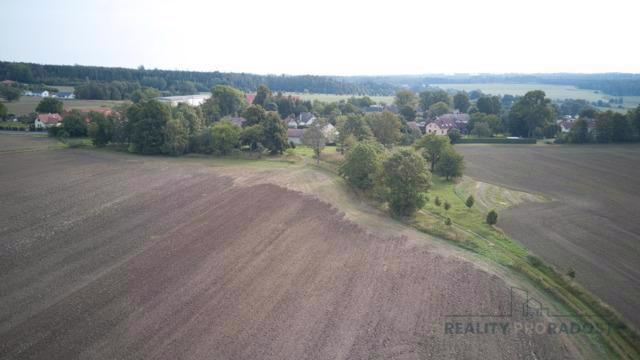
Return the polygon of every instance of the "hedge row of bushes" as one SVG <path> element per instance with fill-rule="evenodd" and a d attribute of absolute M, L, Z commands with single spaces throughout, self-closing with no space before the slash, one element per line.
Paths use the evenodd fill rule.
<path fill-rule="evenodd" d="M 1 121 L 0 124 L 0 130 L 26 130 L 27 126 L 24 124 L 19 122 L 5 121 Z"/>
<path fill-rule="evenodd" d="M 516 139 L 500 138 L 462 138 L 456 141 L 457 144 L 536 144 L 536 138 L 520 138 Z"/>

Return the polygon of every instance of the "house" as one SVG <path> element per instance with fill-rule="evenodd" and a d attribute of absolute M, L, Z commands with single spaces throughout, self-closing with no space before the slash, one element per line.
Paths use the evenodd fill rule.
<path fill-rule="evenodd" d="M 256 94 L 254 93 L 246 93 L 245 96 L 246 100 L 249 105 L 252 105 L 254 100 L 256 96 Z"/>
<path fill-rule="evenodd" d="M 49 97 L 50 95 L 50 93 L 46 90 L 40 92 L 38 91 L 31 91 L 27 90 L 29 91 L 25 91 L 24 95 L 26 96 L 45 97 Z"/>
<path fill-rule="evenodd" d="M 427 134 L 443 135 L 447 136 L 450 129 L 456 128 L 455 122 L 450 119 L 446 119 L 437 118 L 436 120 L 426 125 L 425 132 Z"/>
<path fill-rule="evenodd" d="M 285 125 L 289 128 L 297 128 L 298 126 L 295 116 L 291 115 L 288 115 L 283 121 Z"/>
<path fill-rule="evenodd" d="M 230 122 L 234 125 L 241 128 L 246 121 L 247 121 L 245 118 L 241 117 L 231 117 Z"/>
<path fill-rule="evenodd" d="M 74 93 L 70 92 L 59 92 L 55 94 L 54 93 L 54 97 L 64 99 L 75 99 L 75 97 Z"/>
<path fill-rule="evenodd" d="M 298 129 L 289 128 L 287 131 L 288 140 L 294 143 L 295 144 L 299 144 L 301 143 L 301 139 L 305 131 L 305 129 Z"/>
<path fill-rule="evenodd" d="M 303 127 L 305 127 L 311 125 L 316 119 L 314 115 L 312 113 L 308 112 L 303 112 L 298 116 L 298 120 L 297 122 L 298 126 Z"/>
<path fill-rule="evenodd" d="M 573 121 L 564 120 L 564 121 L 559 122 L 558 124 L 560 127 L 562 133 L 569 133 L 573 126 Z"/>
<path fill-rule="evenodd" d="M 363 112 L 367 113 L 376 112 L 381 112 L 385 109 L 383 105 L 375 104 L 372 105 L 367 106 L 369 107 L 364 107 L 362 108 Z"/>
<path fill-rule="evenodd" d="M 0 83 L 3 85 L 8 86 L 13 86 L 16 82 L 11 80 L 4 80 Z"/>
<path fill-rule="evenodd" d="M 48 113 L 50 114 L 39 114 L 35 120 L 34 125 L 36 129 L 43 129 L 48 128 L 54 126 L 59 126 L 62 120 L 62 118 L 59 114 L 55 113 L 54 114 Z"/>

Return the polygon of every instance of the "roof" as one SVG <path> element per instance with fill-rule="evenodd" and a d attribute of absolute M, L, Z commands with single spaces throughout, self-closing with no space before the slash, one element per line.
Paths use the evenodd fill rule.
<path fill-rule="evenodd" d="M 74 94 L 70 92 L 58 92 L 57 95 L 59 97 L 68 97 Z"/>
<path fill-rule="evenodd" d="M 253 102 L 256 96 L 256 94 L 248 93 L 246 94 L 245 95 L 246 99 L 249 105 L 253 104 Z"/>
<path fill-rule="evenodd" d="M 234 125 L 235 125 L 239 127 L 243 127 L 241 126 L 247 121 L 245 118 L 241 117 L 232 117 L 230 120 L 230 122 Z"/>
<path fill-rule="evenodd" d="M 6 85 L 10 85 L 15 83 L 15 81 L 9 80 L 3 80 L 1 83 Z"/>
<path fill-rule="evenodd" d="M 306 123 L 311 120 L 315 118 L 315 116 L 310 112 L 304 112 L 300 114 L 300 121 L 304 123 Z"/>
<path fill-rule="evenodd" d="M 304 133 L 305 129 L 296 129 L 291 128 L 287 129 L 287 134 L 289 138 L 301 138 Z"/>
<path fill-rule="evenodd" d="M 442 129 L 448 128 L 446 129 L 454 128 L 455 126 L 455 122 L 449 118 L 445 118 L 439 117 L 434 122 L 436 125 Z"/>
<path fill-rule="evenodd" d="M 465 113 L 447 113 L 449 114 L 444 114 L 438 117 L 438 119 L 440 119 L 452 121 L 456 123 L 468 123 L 470 119 L 469 115 Z"/>
<path fill-rule="evenodd" d="M 40 114 L 39 113 L 38 118 L 42 123 L 47 124 L 56 124 L 62 121 L 62 117 L 58 114 L 56 113 L 52 114 L 50 113 L 48 114 Z"/>
<path fill-rule="evenodd" d="M 409 121 L 411 122 L 407 122 L 407 126 L 412 129 L 416 130 L 420 130 L 420 128 L 417 122 L 413 121 Z"/>

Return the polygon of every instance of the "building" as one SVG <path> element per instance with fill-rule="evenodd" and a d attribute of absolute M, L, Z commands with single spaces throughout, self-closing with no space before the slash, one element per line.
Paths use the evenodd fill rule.
<path fill-rule="evenodd" d="M 288 140 L 294 143 L 295 144 L 299 144 L 301 143 L 301 139 L 304 133 L 305 129 L 300 129 L 289 128 L 287 131 Z"/>
<path fill-rule="evenodd" d="M 286 127 L 287 126 L 289 128 L 297 128 L 298 126 L 298 124 L 294 115 L 288 115 L 283 121 Z"/>
<path fill-rule="evenodd" d="M 316 118 L 312 113 L 308 112 L 303 112 L 298 116 L 297 125 L 300 127 L 305 127 L 309 126 L 315 122 Z"/>
<path fill-rule="evenodd" d="M 256 94 L 254 93 L 246 93 L 245 96 L 246 100 L 248 104 L 248 105 L 252 105 L 254 100 L 256 96 Z"/>
<path fill-rule="evenodd" d="M 62 99 L 75 99 L 75 97 L 74 93 L 70 92 L 59 92 L 55 94 L 54 93 L 54 97 Z"/>
<path fill-rule="evenodd" d="M 24 92 L 24 96 L 28 96 L 43 97 L 49 97 L 50 95 L 50 93 L 46 90 L 40 92 L 38 91 L 30 91 L 28 90 Z"/>
<path fill-rule="evenodd" d="M 231 123 L 236 126 L 241 128 L 246 121 L 247 121 L 245 118 L 241 117 L 231 117 L 230 120 Z"/>
<path fill-rule="evenodd" d="M 427 134 L 443 135 L 444 136 L 448 135 L 449 130 L 456 128 L 455 122 L 450 119 L 443 119 L 437 118 L 436 120 L 426 125 L 425 132 Z"/>
<path fill-rule="evenodd" d="M 39 114 L 35 120 L 34 125 L 36 129 L 43 129 L 48 128 L 54 126 L 59 126 L 62 120 L 62 118 L 59 114 L 55 113 L 54 114 L 48 113 L 50 114 Z"/>
<path fill-rule="evenodd" d="M 205 101 L 211 97 L 211 93 L 204 93 L 200 94 L 180 96 L 174 96 L 160 97 L 156 99 L 161 102 L 167 103 L 171 106 L 176 106 L 181 103 L 187 104 L 193 106 L 197 106 L 202 105 Z"/>

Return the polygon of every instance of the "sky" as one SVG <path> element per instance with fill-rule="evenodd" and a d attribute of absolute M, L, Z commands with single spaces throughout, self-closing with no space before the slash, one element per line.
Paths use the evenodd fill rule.
<path fill-rule="evenodd" d="M 441 0 L 437 1 L 377 0 L 228 0 L 224 1 L 176 0 L 167 2 L 143 0 L 80 1 L 70 0 L 1 0 L 2 30 L 0 34 L 0 60 L 42 63 L 154 68 L 176 70 L 240 72 L 264 74 L 367 75 L 431 74 L 438 73 L 542 73 L 565 72 L 582 73 L 625 72 L 640 73 L 639 26 L 640 0 L 579 1 L 569 0 Z"/>

